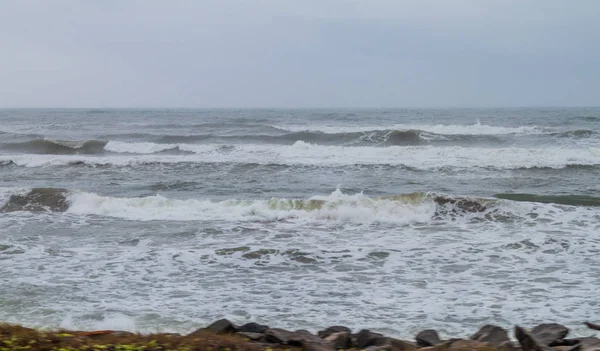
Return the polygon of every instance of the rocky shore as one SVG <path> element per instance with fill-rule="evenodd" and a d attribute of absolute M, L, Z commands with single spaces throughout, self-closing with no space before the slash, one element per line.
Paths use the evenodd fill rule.
<path fill-rule="evenodd" d="M 355 332 L 344 326 L 331 326 L 314 334 L 305 330 L 292 331 L 254 323 L 249 323 L 239 326 L 225 319 L 221 319 L 205 327 L 186 335 L 166 333 L 144 335 L 112 330 L 86 331 L 40 331 L 15 325 L 0 324 L 0 351 L 23 351 L 27 350 L 64 351 L 76 350 L 97 351 L 178 350 L 185 351 L 200 350 L 204 351 L 263 350 L 283 350 L 332 351 L 346 349 L 373 351 L 464 351 L 468 350 L 487 351 L 499 350 L 506 351 L 600 351 L 600 339 L 593 336 L 574 338 L 568 338 L 569 328 L 556 323 L 544 323 L 528 329 L 516 325 L 513 331 L 514 339 L 510 338 L 509 331 L 499 326 L 485 325 L 469 337 L 442 339 L 434 329 L 420 331 L 413 340 L 401 340 L 365 329 Z M 600 325 L 586 322 L 586 326 L 592 330 L 600 330 Z"/>

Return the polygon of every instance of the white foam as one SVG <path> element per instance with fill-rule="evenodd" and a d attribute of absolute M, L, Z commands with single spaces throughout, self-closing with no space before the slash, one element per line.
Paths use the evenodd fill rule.
<path fill-rule="evenodd" d="M 549 132 L 550 130 L 535 126 L 504 127 L 500 126 L 484 125 L 478 122 L 470 125 L 436 124 L 435 125 L 417 124 L 370 125 L 358 126 L 343 126 L 330 124 L 316 125 L 293 125 L 273 126 L 280 129 L 287 130 L 292 132 L 309 131 L 329 133 L 343 133 L 364 132 L 378 130 L 419 130 L 437 134 L 454 135 L 488 135 L 511 134 L 541 134 Z"/>
<path fill-rule="evenodd" d="M 435 210 L 435 205 L 431 202 L 424 202 L 416 204 L 393 200 L 377 200 L 360 194 L 347 196 L 337 189 L 332 195 L 316 197 L 306 200 L 283 199 L 273 198 L 269 200 L 237 200 L 213 201 L 202 199 L 193 199 L 183 200 L 169 199 L 160 195 L 135 198 L 123 198 L 98 195 L 94 193 L 80 192 L 71 194 L 69 198 L 70 206 L 67 213 L 89 215 L 99 215 L 140 221 L 161 220 L 191 221 L 196 220 L 245 221 L 269 221 L 287 219 L 306 221 L 328 220 L 356 223 L 373 223 L 377 222 L 401 224 L 429 221 Z"/>
<path fill-rule="evenodd" d="M 292 145 L 237 145 L 226 148 L 218 144 L 200 145 L 181 144 L 177 146 L 182 150 L 194 152 L 190 155 L 163 155 L 157 154 L 96 156 L 74 155 L 0 155 L 0 162 L 11 161 L 17 165 L 27 167 L 58 166 L 76 163 L 84 163 L 90 165 L 105 165 L 124 166 L 148 163 L 243 163 L 328 166 L 361 165 L 385 165 L 404 166 L 424 170 L 434 170 L 442 168 L 466 169 L 473 168 L 513 169 L 520 168 L 562 168 L 572 165 L 600 165 L 600 148 L 516 148 L 483 148 L 418 146 L 364 147 L 323 146 L 299 141 Z M 146 149 L 151 149 L 161 144 L 153 144 Z"/>
<path fill-rule="evenodd" d="M 177 144 L 161 144 L 149 142 L 130 142 L 110 141 L 105 145 L 104 149 L 107 151 L 119 153 L 150 154 L 170 150 L 177 148 Z"/>

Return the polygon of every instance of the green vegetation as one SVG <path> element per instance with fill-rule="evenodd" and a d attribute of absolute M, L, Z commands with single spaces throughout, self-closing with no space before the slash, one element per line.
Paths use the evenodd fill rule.
<path fill-rule="evenodd" d="M 123 332 L 103 331 L 89 332 L 67 331 L 41 331 L 14 325 L 0 324 L 0 351 L 243 351 L 265 351 L 269 349 L 278 350 L 291 350 L 287 348 L 278 348 L 274 345 L 268 348 L 263 345 L 253 344 L 242 337 L 233 335 L 219 335 L 207 333 L 203 333 L 192 336 L 182 336 L 175 334 L 157 334 L 143 335 Z"/>

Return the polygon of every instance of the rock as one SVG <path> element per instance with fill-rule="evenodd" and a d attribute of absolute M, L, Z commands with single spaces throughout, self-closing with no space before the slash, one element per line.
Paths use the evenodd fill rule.
<path fill-rule="evenodd" d="M 552 350 L 557 351 L 580 351 L 581 349 L 581 345 L 579 344 L 575 344 L 577 345 L 567 346 L 556 346 L 552 347 Z"/>
<path fill-rule="evenodd" d="M 536 337 L 523 328 L 519 326 L 515 326 L 515 337 L 519 342 L 521 346 L 523 351 L 547 351 L 551 350 L 535 338 Z"/>
<path fill-rule="evenodd" d="M 506 330 L 498 326 L 490 325 L 486 325 L 478 330 L 474 335 L 469 338 L 472 340 L 487 343 L 495 347 L 499 347 L 507 342 L 510 342 L 510 339 Z"/>
<path fill-rule="evenodd" d="M 293 332 L 278 328 L 271 328 L 264 332 L 265 338 L 267 342 L 283 344 L 286 345 L 290 343 L 294 338 Z"/>
<path fill-rule="evenodd" d="M 412 351 L 417 349 L 417 345 L 406 341 L 392 338 L 388 338 L 388 343 L 390 344 L 392 351 Z"/>
<path fill-rule="evenodd" d="M 387 344 L 383 344 L 385 345 L 372 345 L 367 347 L 362 350 L 366 351 L 390 351 L 392 350 L 391 345 Z"/>
<path fill-rule="evenodd" d="M 433 199 L 435 203 L 443 206 L 447 204 L 450 204 L 463 211 L 468 212 L 484 212 L 487 208 L 485 205 L 480 203 L 473 199 L 465 198 L 453 198 L 445 196 L 437 196 Z M 452 209 L 452 212 L 457 212 L 456 209 Z"/>
<path fill-rule="evenodd" d="M 355 336 L 354 348 L 363 349 L 369 346 L 375 345 L 380 346 L 386 342 L 381 340 L 380 339 L 384 336 L 381 334 L 372 332 L 366 329 L 364 329 L 359 331 Z"/>
<path fill-rule="evenodd" d="M 323 340 L 317 336 L 312 334 L 305 330 L 300 330 L 293 332 L 278 328 L 271 328 L 264 332 L 265 339 L 267 342 L 283 344 L 284 345 L 295 345 L 299 346 L 304 345 L 311 343 L 322 344 L 326 344 Z"/>
<path fill-rule="evenodd" d="M 251 322 L 243 325 L 238 328 L 238 332 L 259 333 L 264 333 L 267 329 L 268 331 L 269 327 L 265 325 L 259 325 L 261 324 Z"/>
<path fill-rule="evenodd" d="M 531 334 L 533 334 L 538 341 L 544 345 L 551 346 L 563 339 L 568 335 L 569 329 L 562 325 L 555 323 L 549 323 L 545 324 L 541 324 L 537 326 L 531 330 Z"/>
<path fill-rule="evenodd" d="M 223 334 L 232 334 L 237 331 L 237 327 L 231 322 L 226 319 L 221 319 L 211 324 L 207 327 L 199 329 L 187 335 L 194 336 L 204 333 Z"/>
<path fill-rule="evenodd" d="M 595 330 L 600 330 L 600 324 L 596 324 L 589 322 L 584 322 L 585 325 L 589 328 Z"/>
<path fill-rule="evenodd" d="M 348 328 L 343 326 L 330 326 L 324 330 L 317 333 L 318 337 L 325 338 L 332 334 L 342 332 L 346 332 L 350 334 L 351 332 L 352 331 Z"/>
<path fill-rule="evenodd" d="M 237 332 L 236 335 L 239 335 L 244 337 L 250 340 L 255 341 L 261 340 L 264 336 L 262 333 L 248 332 Z"/>
<path fill-rule="evenodd" d="M 467 348 L 471 349 L 485 347 L 489 347 L 489 344 L 487 343 L 474 340 L 462 339 L 453 339 L 446 343 L 439 345 L 438 345 L 441 349 L 444 345 L 447 349 L 467 349 Z"/>
<path fill-rule="evenodd" d="M 326 343 L 312 342 L 306 342 L 302 345 L 304 350 L 305 351 L 334 351 L 337 349 L 335 349 L 330 345 Z"/>
<path fill-rule="evenodd" d="M 334 349 L 349 349 L 351 346 L 351 342 L 350 333 L 345 331 L 334 333 L 329 335 L 322 340 Z"/>
<path fill-rule="evenodd" d="M 298 330 L 294 332 L 295 336 L 294 336 L 299 342 L 304 343 L 308 342 L 319 343 L 324 343 L 323 339 L 313 334 L 306 330 Z"/>
<path fill-rule="evenodd" d="M 68 189 L 56 188 L 34 188 L 26 194 L 12 194 L 6 204 L 0 208 L 0 213 L 7 212 L 23 211 L 42 212 L 48 211 L 59 212 L 65 212 L 69 206 L 67 199 Z"/>
<path fill-rule="evenodd" d="M 429 329 L 419 332 L 415 338 L 418 346 L 423 347 L 434 346 L 442 343 L 437 332 L 437 331 Z"/>
<path fill-rule="evenodd" d="M 579 344 L 581 351 L 600 351 L 600 339 L 599 339 L 595 337 L 582 337 L 584 338 L 565 339 L 564 341 L 568 343 L 571 343 L 576 342 L 575 346 Z"/>

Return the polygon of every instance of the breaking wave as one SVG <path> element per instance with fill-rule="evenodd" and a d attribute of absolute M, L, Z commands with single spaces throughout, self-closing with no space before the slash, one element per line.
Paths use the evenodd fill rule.
<path fill-rule="evenodd" d="M 391 126 L 378 126 L 374 125 L 366 126 L 348 126 L 326 125 L 298 125 L 276 126 L 275 127 L 291 131 L 313 131 L 327 133 L 348 133 L 365 132 L 377 130 L 398 130 L 402 131 L 411 130 L 415 130 L 444 135 L 490 135 L 513 134 L 544 134 L 548 133 L 548 129 L 535 126 L 508 127 L 485 125 L 478 122 L 471 125 L 459 125 L 445 124 L 427 125 L 405 124 L 398 124 Z"/>
<path fill-rule="evenodd" d="M 538 196 L 530 194 L 499 194 L 492 198 L 452 195 L 421 192 L 388 196 L 370 197 L 361 193 L 352 195 L 344 194 L 338 189 L 326 196 L 316 196 L 306 199 L 275 198 L 260 200 L 243 200 L 233 199 L 218 201 L 207 199 L 170 199 L 160 195 L 126 198 L 106 196 L 88 192 L 70 191 L 60 188 L 35 188 L 31 189 L 18 189 L 4 194 L 4 203 L 0 208 L 0 212 L 26 211 L 31 212 L 64 212 L 81 215 L 95 215 L 141 221 L 162 220 L 187 221 L 208 220 L 238 221 L 329 220 L 356 223 L 372 223 L 376 222 L 400 224 L 427 223 L 432 220 L 449 219 L 459 217 L 482 220 L 501 221 L 531 216 L 531 211 L 541 204 L 557 205 L 568 205 L 574 207 L 600 206 L 600 199 L 587 196 Z M 510 205 L 528 201 L 537 205 L 522 207 Z M 553 208 L 549 213 L 555 214 L 558 208 Z"/>

